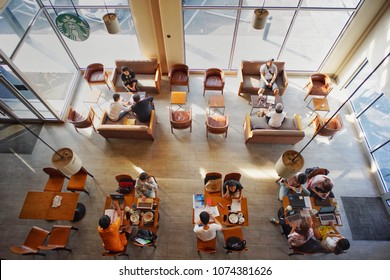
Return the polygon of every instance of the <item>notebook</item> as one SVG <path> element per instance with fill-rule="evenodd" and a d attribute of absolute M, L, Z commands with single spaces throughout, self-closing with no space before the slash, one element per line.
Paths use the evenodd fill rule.
<path fill-rule="evenodd" d="M 321 207 L 318 213 L 320 220 L 321 224 L 323 225 L 327 225 L 331 224 L 331 221 L 333 224 L 337 224 L 336 216 L 335 216 L 334 212 L 336 207 L 334 206 L 323 206 L 325 207 Z"/>
<path fill-rule="evenodd" d="M 142 199 L 138 199 L 137 204 L 137 209 L 152 209 L 153 207 L 153 199 L 149 198 L 145 199 L 145 201 L 142 201 Z"/>
<path fill-rule="evenodd" d="M 297 194 L 289 194 L 288 196 L 290 203 L 290 205 L 294 208 L 299 208 L 301 209 L 306 207 L 305 200 L 304 201 L 304 196 Z"/>

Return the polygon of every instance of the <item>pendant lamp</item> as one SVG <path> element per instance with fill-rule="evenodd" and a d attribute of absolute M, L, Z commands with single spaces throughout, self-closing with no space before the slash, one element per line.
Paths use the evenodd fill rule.
<path fill-rule="evenodd" d="M 106 4 L 104 0 L 105 9 L 106 7 L 107 14 L 103 15 L 103 17 L 102 18 L 105 24 L 107 30 L 109 34 L 116 34 L 120 32 L 120 26 L 119 22 L 118 17 L 115 13 L 109 13 L 109 12 Z"/>
<path fill-rule="evenodd" d="M 252 19 L 252 23 L 251 23 L 253 28 L 259 30 L 264 29 L 265 25 L 267 21 L 267 16 L 268 18 L 269 12 L 265 9 L 264 8 L 265 0 L 263 1 L 263 5 L 261 9 L 255 9 L 254 12 Z"/>

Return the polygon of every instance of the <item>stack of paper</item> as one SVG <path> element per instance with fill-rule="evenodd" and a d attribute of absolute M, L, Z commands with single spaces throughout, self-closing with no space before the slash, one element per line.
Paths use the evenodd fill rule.
<path fill-rule="evenodd" d="M 194 209 L 199 208 L 203 208 L 204 206 L 204 195 L 202 194 L 194 194 L 193 197 L 193 207 Z"/>
<path fill-rule="evenodd" d="M 232 199 L 231 210 L 231 212 L 240 212 L 241 210 L 241 202 L 237 199 Z"/>

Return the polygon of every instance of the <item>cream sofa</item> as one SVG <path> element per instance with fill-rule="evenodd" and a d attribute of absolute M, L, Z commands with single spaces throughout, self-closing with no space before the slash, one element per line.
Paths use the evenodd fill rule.
<path fill-rule="evenodd" d="M 118 122 L 113 122 L 109 119 L 106 110 L 102 117 L 100 125 L 97 128 L 97 132 L 105 138 L 120 138 L 139 139 L 143 139 L 154 140 L 155 138 L 157 119 L 155 112 L 153 109 L 151 116 L 150 122 L 147 124 L 139 122 L 132 114 L 128 114 Z M 130 122 L 135 122 L 135 124 L 126 124 Z M 134 121 L 128 121 L 132 119 Z"/>
<path fill-rule="evenodd" d="M 127 91 L 123 85 L 120 77 L 121 73 L 121 68 L 126 65 L 129 69 L 134 71 L 137 79 L 138 83 L 139 90 L 149 93 L 159 93 L 161 85 L 161 72 L 159 64 L 157 59 L 150 59 L 146 60 L 115 60 L 115 67 L 111 76 L 111 82 L 115 92 L 125 92 Z"/>
<path fill-rule="evenodd" d="M 260 73 L 260 66 L 266 63 L 266 61 L 248 61 L 242 60 L 240 68 L 238 71 L 239 86 L 238 95 L 241 95 L 241 93 L 257 94 L 259 89 Z M 285 67 L 285 62 L 275 61 L 273 63 L 277 66 L 278 72 L 276 82 L 279 88 L 279 94 L 282 96 L 284 93 L 288 84 L 288 80 L 287 75 L 284 69 Z M 268 88 L 264 94 L 272 94 L 272 91 Z"/>
<path fill-rule="evenodd" d="M 300 118 L 298 114 L 294 114 L 293 118 L 286 118 L 283 122 L 281 128 L 272 128 L 268 126 L 264 117 L 252 116 L 251 118 L 248 113 L 245 118 L 244 127 L 245 143 L 259 143 L 282 144 L 291 144 L 293 145 L 304 139 L 305 133 L 302 129 Z"/>

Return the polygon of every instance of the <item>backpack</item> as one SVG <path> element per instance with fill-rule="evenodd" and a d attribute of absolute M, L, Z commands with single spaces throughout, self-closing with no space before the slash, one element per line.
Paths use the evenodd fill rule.
<path fill-rule="evenodd" d="M 225 249 L 235 251 L 240 251 L 244 249 L 245 249 L 246 245 L 246 241 L 244 240 L 242 240 L 238 237 L 234 236 L 227 238 Z"/>
<path fill-rule="evenodd" d="M 139 229 L 137 233 L 135 238 L 140 238 L 145 240 L 152 241 L 155 239 L 154 234 L 152 231 L 148 230 Z"/>

